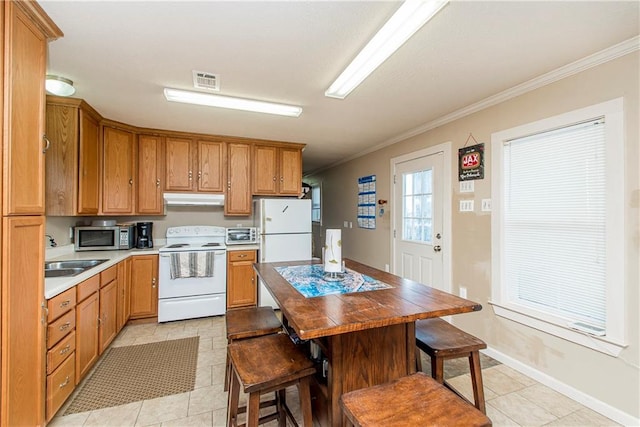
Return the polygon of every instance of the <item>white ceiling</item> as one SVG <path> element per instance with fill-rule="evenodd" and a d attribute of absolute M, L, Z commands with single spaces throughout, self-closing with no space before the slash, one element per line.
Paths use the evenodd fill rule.
<path fill-rule="evenodd" d="M 309 172 L 341 161 L 471 104 L 640 34 L 639 1 L 524 1 L 453 1 L 344 100 L 326 98 L 324 92 L 335 78 L 399 6 L 399 2 L 363 1 L 225 1 L 62 1 L 40 0 L 40 4 L 66 35 L 49 46 L 48 72 L 72 79 L 78 92 L 73 96 L 85 99 L 105 117 L 137 126 L 307 143 L 303 156 L 304 170 Z M 167 102 L 163 96 L 163 87 L 193 89 L 192 69 L 220 74 L 221 94 L 299 105 L 305 109 L 299 119 Z"/>

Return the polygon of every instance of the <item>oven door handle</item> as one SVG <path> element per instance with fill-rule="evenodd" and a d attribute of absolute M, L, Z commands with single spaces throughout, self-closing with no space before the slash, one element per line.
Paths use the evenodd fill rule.
<path fill-rule="evenodd" d="M 224 255 L 226 252 L 226 250 L 220 250 L 216 251 L 208 251 L 211 252 L 215 255 Z M 159 257 L 168 258 L 171 256 L 171 253 L 161 253 Z M 186 253 L 195 252 L 193 251 L 186 251 Z M 174 253 L 176 253 L 175 251 Z"/>

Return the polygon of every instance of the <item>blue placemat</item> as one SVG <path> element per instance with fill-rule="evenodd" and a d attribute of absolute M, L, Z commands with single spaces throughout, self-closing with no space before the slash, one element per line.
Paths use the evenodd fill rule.
<path fill-rule="evenodd" d="M 276 271 L 286 280 L 299 292 L 304 296 L 308 298 L 333 294 L 340 294 L 392 288 L 392 286 L 380 281 L 352 270 L 346 269 L 343 280 L 339 281 L 327 281 L 323 279 L 324 271 L 323 266 L 319 264 L 307 265 L 283 267 L 275 267 Z"/>

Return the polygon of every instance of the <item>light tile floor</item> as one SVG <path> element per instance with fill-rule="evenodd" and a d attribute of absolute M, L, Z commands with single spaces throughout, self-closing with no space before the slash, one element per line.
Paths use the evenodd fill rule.
<path fill-rule="evenodd" d="M 227 394 L 223 389 L 226 348 L 226 339 L 224 317 L 215 317 L 174 322 L 163 324 L 143 324 L 126 326 L 111 346 L 126 346 L 199 335 L 200 339 L 195 389 L 190 392 L 103 409 L 63 416 L 66 404 L 48 426 L 55 427 L 80 426 L 176 426 L 225 426 Z M 494 363 L 483 363 L 483 376 L 487 406 L 487 414 L 495 426 L 618 426 L 615 422 L 597 413 L 508 367 Z M 472 400 L 471 381 L 467 372 L 450 379 L 450 383 L 466 396 Z M 299 420 L 299 413 L 297 396 L 294 388 L 288 391 L 288 401 L 295 416 Z M 277 421 L 265 424 L 269 427 L 276 426 Z M 423 354 L 423 367 L 427 361 Z"/>

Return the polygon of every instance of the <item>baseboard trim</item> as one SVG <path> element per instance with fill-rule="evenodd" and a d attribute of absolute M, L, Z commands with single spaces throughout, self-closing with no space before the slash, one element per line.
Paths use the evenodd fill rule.
<path fill-rule="evenodd" d="M 540 383 L 576 401 L 598 413 L 615 421 L 620 424 L 627 426 L 640 426 L 640 419 L 633 416 L 593 397 L 564 383 L 505 354 L 492 348 L 488 347 L 487 349 L 480 351 L 484 354 L 525 375 L 534 379 Z"/>

